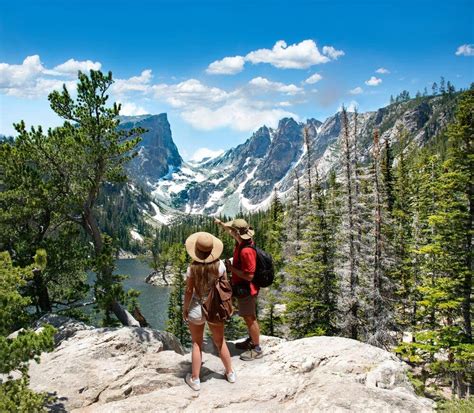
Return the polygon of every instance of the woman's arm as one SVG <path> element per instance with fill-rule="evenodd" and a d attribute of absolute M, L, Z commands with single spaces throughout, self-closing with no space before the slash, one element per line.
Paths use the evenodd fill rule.
<path fill-rule="evenodd" d="M 184 298 L 183 309 L 183 318 L 186 322 L 188 320 L 189 308 L 190 303 L 193 293 L 194 290 L 193 279 L 191 276 L 188 276 L 186 282 L 186 286 Z"/>

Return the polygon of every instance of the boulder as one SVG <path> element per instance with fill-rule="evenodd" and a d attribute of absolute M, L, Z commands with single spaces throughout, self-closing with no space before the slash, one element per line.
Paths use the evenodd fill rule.
<path fill-rule="evenodd" d="M 321 412 L 429 412 L 433 410 L 433 401 L 416 396 L 406 376 L 407 366 L 387 351 L 350 339 L 335 337 L 314 337 L 291 341 L 262 336 L 262 343 L 265 353 L 263 358 L 250 362 L 241 361 L 234 342 L 228 342 L 238 382 L 230 385 L 225 379 L 223 366 L 210 340 L 206 340 L 201 371 L 201 392 L 194 392 L 184 382 L 184 377 L 191 369 L 191 354 L 183 354 L 174 336 L 145 328 L 111 328 L 78 331 L 68 339 L 63 341 L 52 353 L 42 354 L 41 363 L 30 366 L 31 386 L 36 391 L 56 392 L 59 400 L 51 410 L 80 413 L 99 412 L 173 412 L 177 411 L 206 412 L 215 410 L 272 412 L 276 411 Z"/>
<path fill-rule="evenodd" d="M 56 332 L 54 337 L 55 345 L 59 345 L 63 341 L 75 335 L 78 331 L 89 330 L 94 330 L 94 327 L 86 324 L 80 321 L 68 317 L 55 314 L 46 314 L 38 320 L 35 324 L 33 328 L 36 330 L 40 329 L 44 324 L 49 324 L 56 328 Z"/>

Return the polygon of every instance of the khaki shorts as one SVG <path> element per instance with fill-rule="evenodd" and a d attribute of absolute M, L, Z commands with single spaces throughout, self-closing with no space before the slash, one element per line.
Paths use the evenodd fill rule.
<path fill-rule="evenodd" d="M 256 318 L 256 306 L 257 296 L 253 296 L 249 295 L 249 296 L 242 298 L 238 298 L 238 307 L 239 311 L 238 312 L 239 316 L 247 316 L 252 315 Z"/>

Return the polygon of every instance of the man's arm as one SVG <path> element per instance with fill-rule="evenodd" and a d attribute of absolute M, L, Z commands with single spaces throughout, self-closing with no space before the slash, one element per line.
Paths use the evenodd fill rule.
<path fill-rule="evenodd" d="M 254 277 L 254 273 L 246 272 L 242 270 L 236 268 L 229 263 L 228 266 L 226 262 L 226 266 L 227 270 L 231 272 L 241 278 L 247 281 L 252 281 L 252 280 Z"/>
<path fill-rule="evenodd" d="M 223 222 L 217 218 L 215 218 L 214 222 L 218 225 L 226 232 L 231 236 L 238 242 L 239 240 L 234 230 L 230 227 L 225 226 Z"/>

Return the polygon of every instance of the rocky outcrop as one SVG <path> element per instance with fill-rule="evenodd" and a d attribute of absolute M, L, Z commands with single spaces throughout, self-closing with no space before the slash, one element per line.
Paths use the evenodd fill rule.
<path fill-rule="evenodd" d="M 159 286 L 168 286 L 172 285 L 172 283 L 173 277 L 171 273 L 168 273 L 164 275 L 161 273 L 157 271 L 153 271 L 146 277 L 145 278 L 145 283 L 152 285 Z"/>
<path fill-rule="evenodd" d="M 62 341 L 52 353 L 42 355 L 40 364 L 30 364 L 31 388 L 40 391 L 56 392 L 58 400 L 52 410 L 79 412 L 173 412 L 177 411 L 202 412 L 218 410 L 272 412 L 277 411 L 318 412 L 430 412 L 434 404 L 429 400 L 416 396 L 406 376 L 406 366 L 391 353 L 350 339 L 331 337 L 315 337 L 288 342 L 277 338 L 263 337 L 264 358 L 250 362 L 242 362 L 233 342 L 228 342 L 237 375 L 237 383 L 231 384 L 224 379 L 222 364 L 209 340 L 204 347 L 200 393 L 193 392 L 183 381 L 191 366 L 190 354 L 184 354 L 173 335 L 143 328 L 104 329 L 79 329 L 67 339 Z"/>
<path fill-rule="evenodd" d="M 168 121 L 166 113 L 156 115 L 147 115 L 131 117 L 121 117 L 121 121 L 120 128 L 127 130 L 134 128 L 142 128 L 146 131 L 141 135 L 142 141 L 137 145 L 138 154 L 127 166 L 130 176 L 139 182 L 155 181 L 169 173 L 169 170 L 178 167 L 182 164 L 182 159 L 173 140 L 170 125 Z"/>

